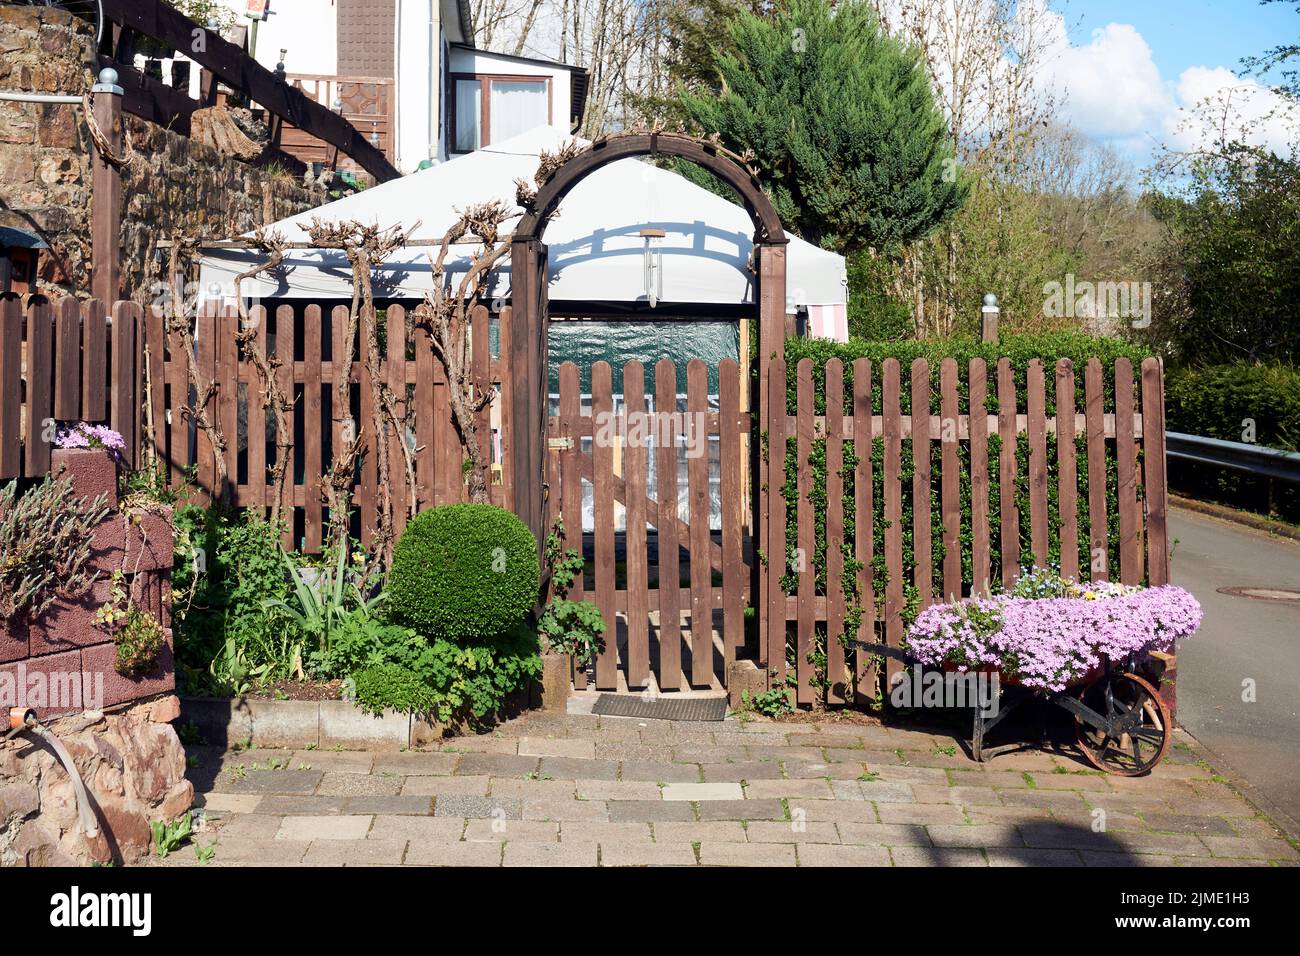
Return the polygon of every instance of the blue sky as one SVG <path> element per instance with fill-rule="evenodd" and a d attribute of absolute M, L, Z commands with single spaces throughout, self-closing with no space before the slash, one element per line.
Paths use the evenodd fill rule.
<path fill-rule="evenodd" d="M 1237 76 L 1242 58 L 1261 54 L 1274 46 L 1300 36 L 1300 20 L 1295 1 L 1262 5 L 1254 0 L 1073 0 L 1051 6 L 1060 15 L 1055 36 L 1055 48 L 1045 68 L 1052 84 L 1064 96 L 1066 117 L 1078 128 L 1096 140 L 1111 143 L 1140 166 L 1148 164 L 1164 144 L 1187 150 L 1204 141 L 1206 125 L 1195 118 L 1194 109 L 1209 102 L 1228 102 L 1235 122 L 1255 124 L 1248 138 L 1285 152 L 1297 140 L 1295 124 L 1275 114 L 1281 101 L 1257 79 Z"/>
<path fill-rule="evenodd" d="M 1300 19 L 1293 2 L 1262 5 L 1255 0 L 1073 0 L 1065 9 L 1072 42 L 1086 42 L 1092 31 L 1113 22 L 1132 24 L 1152 48 L 1154 61 L 1164 78 L 1174 78 L 1190 66 L 1223 66 L 1236 69 L 1241 58 L 1257 55 L 1300 32 Z"/>

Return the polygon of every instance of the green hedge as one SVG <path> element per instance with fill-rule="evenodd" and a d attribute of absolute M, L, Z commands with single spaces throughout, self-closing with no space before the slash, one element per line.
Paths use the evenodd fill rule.
<path fill-rule="evenodd" d="M 1196 368 L 1169 369 L 1166 374 L 1166 417 L 1169 430 L 1238 442 L 1253 439 L 1259 445 L 1293 451 L 1300 450 L 1300 367 L 1278 364 L 1256 365 L 1242 363 Z M 1275 482 L 1270 494 L 1269 481 L 1248 474 L 1172 460 L 1169 464 L 1171 486 L 1179 492 L 1265 513 L 1271 511 L 1289 520 L 1300 521 L 1300 489 L 1283 482 Z M 1254 436 L 1247 431 L 1253 423 Z"/>
<path fill-rule="evenodd" d="M 872 405 L 874 414 L 882 413 L 882 361 L 890 357 L 900 361 L 904 412 L 910 404 L 910 366 L 916 358 L 925 358 L 931 366 L 931 404 L 933 413 L 939 413 L 939 364 L 949 356 L 957 360 L 959 388 L 964 409 L 968 393 L 969 360 L 979 357 L 987 362 L 989 387 L 985 407 L 991 412 L 997 411 L 996 364 L 1001 357 L 1009 358 L 1015 375 L 1018 400 L 1023 408 L 1029 360 L 1042 359 L 1046 370 L 1048 415 L 1055 414 L 1054 368 L 1059 359 L 1070 359 L 1076 368 L 1076 406 L 1083 408 L 1084 386 L 1083 366 L 1093 356 L 1102 360 L 1108 410 L 1113 402 L 1114 361 L 1125 356 L 1133 363 L 1135 383 L 1139 380 L 1140 363 L 1150 352 L 1116 339 L 1072 333 L 1006 335 L 995 344 L 967 338 L 885 341 L 850 340 L 844 344 L 822 339 L 788 339 L 785 348 L 788 386 L 787 399 L 789 412 L 795 411 L 797 364 L 804 357 L 812 360 L 817 415 L 824 412 L 824 373 L 826 361 L 838 357 L 844 366 L 846 412 L 852 403 L 852 362 L 860 357 L 872 360 Z"/>

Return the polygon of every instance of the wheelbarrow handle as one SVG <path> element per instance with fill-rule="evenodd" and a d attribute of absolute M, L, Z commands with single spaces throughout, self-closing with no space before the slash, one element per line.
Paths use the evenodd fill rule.
<path fill-rule="evenodd" d="M 877 654 L 910 665 L 919 665 L 921 661 L 898 648 L 882 644 L 865 642 L 853 638 L 850 643 L 859 650 L 873 654 Z"/>

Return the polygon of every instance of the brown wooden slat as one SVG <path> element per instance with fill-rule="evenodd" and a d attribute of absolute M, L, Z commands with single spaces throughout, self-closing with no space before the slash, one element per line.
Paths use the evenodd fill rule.
<path fill-rule="evenodd" d="M 614 467 L 614 449 L 609 441 L 593 441 L 592 452 L 594 472 L 593 492 L 595 575 L 596 600 L 603 613 L 606 626 L 604 650 L 596 660 L 596 686 L 602 690 L 616 690 L 618 666 L 616 632 L 617 622 L 613 604 L 615 584 L 614 516 L 613 511 L 612 478 Z M 609 363 L 600 360 L 591 367 L 592 416 L 597 420 L 612 413 L 612 372 Z"/>
<path fill-rule="evenodd" d="M 498 319 L 498 356 L 495 375 L 501 391 L 498 406 L 501 410 L 499 425 L 501 429 L 500 441 L 502 474 L 504 482 L 503 491 L 504 507 L 513 511 L 514 493 L 514 483 L 511 479 L 513 437 L 509 411 L 512 407 L 513 372 L 511 347 L 513 316 L 512 307 L 508 305 L 501 309 Z"/>
<path fill-rule="evenodd" d="M 1045 373 L 1041 360 L 1034 359 L 1029 362 L 1027 370 L 1027 392 L 1026 399 L 1029 427 L 1029 484 L 1031 547 L 1037 567 L 1047 567 L 1049 526 L 1047 476 L 1045 409 Z"/>
<path fill-rule="evenodd" d="M 786 597 L 782 583 L 788 562 L 786 539 L 787 508 L 783 492 L 785 481 L 785 456 L 787 440 L 786 391 L 786 363 L 779 353 L 771 359 L 768 382 L 770 415 L 766 473 L 767 486 L 762 498 L 767 503 L 768 517 L 764 533 L 767 568 L 767 628 L 763 637 L 770 687 L 782 686 L 787 674 L 786 651 Z"/>
<path fill-rule="evenodd" d="M 473 309 L 471 325 L 471 369 L 474 381 L 476 397 L 489 394 L 491 389 L 490 373 L 489 328 L 490 317 L 488 309 L 483 305 Z M 483 460 L 488 463 L 487 481 L 490 487 L 492 480 L 491 464 L 492 458 L 491 405 L 485 405 L 476 413 L 476 428 L 480 448 L 483 454 Z"/>
<path fill-rule="evenodd" d="M 988 419 L 984 413 L 987 396 L 987 367 L 983 359 L 971 359 L 969 366 L 970 456 L 971 494 L 972 570 L 971 593 L 988 593 L 991 585 L 990 532 L 989 518 Z"/>
<path fill-rule="evenodd" d="M 247 488 L 240 494 L 240 504 L 256 509 L 259 516 L 264 514 L 263 508 L 271 504 L 269 466 L 274 464 L 274 459 L 268 460 L 266 436 L 268 429 L 268 417 L 274 415 L 268 404 L 268 395 L 252 362 L 239 350 L 240 375 L 246 379 L 247 420 L 246 450 L 247 472 Z M 264 306 L 258 305 L 249 309 L 247 321 L 256 332 L 252 346 L 271 359 L 268 341 L 268 316 Z M 276 454 L 276 445 L 272 444 L 272 455 Z M 277 328 L 281 320 L 277 310 Z M 292 547 L 291 541 L 285 547 Z"/>
<path fill-rule="evenodd" d="M 376 400 L 374 384 L 370 375 L 366 370 L 369 351 L 369 337 L 363 320 L 358 349 L 356 374 L 359 386 L 359 429 L 364 436 L 363 445 L 365 452 L 361 460 L 359 497 L 361 520 L 361 540 L 364 547 L 371 543 L 378 519 L 378 476 L 377 471 L 378 449 L 386 436 L 374 426 Z"/>
<path fill-rule="evenodd" d="M 209 301 L 202 306 L 197 321 L 197 334 L 195 342 L 195 360 L 200 381 L 212 382 L 215 375 L 215 360 L 216 352 L 215 339 L 217 306 Z M 195 458 L 199 485 L 209 495 L 216 497 L 214 451 L 206 432 L 200 427 L 197 431 L 197 444 Z M 218 393 L 209 401 L 206 411 L 215 419 L 218 414 L 218 406 L 224 393 L 218 388 Z M 201 396 L 194 396 L 194 402 L 200 401 Z"/>
<path fill-rule="evenodd" d="M 12 479 L 22 475 L 21 413 L 22 405 L 22 357 L 24 318 L 22 303 L 15 294 L 0 296 L 0 479 Z"/>
<path fill-rule="evenodd" d="M 1159 586 L 1169 583 L 1169 562 L 1167 530 L 1167 488 L 1162 366 L 1159 359 L 1150 357 L 1143 360 L 1141 367 L 1142 393 L 1144 488 L 1146 503 L 1148 582 L 1151 586 Z"/>
<path fill-rule="evenodd" d="M 1068 579 L 1079 580 L 1078 517 L 1078 488 L 1075 441 L 1075 380 L 1072 362 L 1068 359 L 1059 359 L 1056 368 L 1056 406 L 1058 473 L 1058 503 L 1060 526 L 1060 574 Z"/>
<path fill-rule="evenodd" d="M 1105 433 L 1103 420 L 1104 408 L 1103 369 L 1099 359 L 1091 357 L 1085 368 L 1085 394 L 1088 480 L 1090 580 L 1108 580 L 1110 561 L 1106 487 L 1107 466 Z"/>
<path fill-rule="evenodd" d="M 51 450 L 53 401 L 52 363 L 53 353 L 53 324 L 51 304 L 42 297 L 29 300 L 27 312 L 26 390 L 27 412 L 24 449 L 25 473 L 31 477 L 38 477 L 49 471 Z"/>
<path fill-rule="evenodd" d="M 70 296 L 60 299 L 54 306 L 55 341 L 54 356 L 54 419 L 66 422 L 79 420 L 80 416 L 81 341 L 80 310 L 77 300 Z"/>
<path fill-rule="evenodd" d="M 1003 585 L 1009 589 L 1018 578 L 1020 556 L 1019 514 L 1016 498 L 1016 485 L 1018 472 L 1016 451 L 1017 443 L 1015 382 L 1009 358 L 1003 357 L 997 363 L 1000 450 L 999 456 L 1000 534 Z"/>
<path fill-rule="evenodd" d="M 416 375 L 415 397 L 417 413 L 416 426 L 417 472 L 421 510 L 435 504 L 435 424 L 433 412 L 434 381 L 436 361 L 428 332 L 422 329 L 416 331 L 414 338 Z"/>
<path fill-rule="evenodd" d="M 386 373 L 386 384 L 401 417 L 406 406 L 407 313 L 403 306 L 394 304 L 388 307 L 386 314 Z M 400 429 L 387 421 L 390 469 L 393 491 L 393 532 L 398 537 L 404 531 L 408 516 L 408 483 L 403 446 L 406 440 L 405 429 Z"/>
<path fill-rule="evenodd" d="M 914 429 L 911 437 L 913 464 L 913 546 L 915 565 L 913 571 L 913 580 L 918 593 L 919 609 L 926 609 L 933 601 L 933 575 L 931 505 L 931 468 L 930 432 Z M 929 416 L 930 388 L 929 370 L 927 360 L 919 358 L 913 361 L 911 371 L 911 413 L 914 419 Z"/>
<path fill-rule="evenodd" d="M 680 542 L 676 521 L 661 520 L 658 530 L 659 557 L 657 570 L 660 599 L 660 670 L 658 679 L 661 690 L 679 690 L 682 682 L 680 620 Z M 674 364 L 666 358 L 656 364 L 655 412 L 668 417 L 658 436 L 664 443 L 657 447 L 656 471 L 658 488 L 657 501 L 661 512 L 666 508 L 672 516 L 678 513 L 676 372 Z"/>
<path fill-rule="evenodd" d="M 217 352 L 216 380 L 219 384 L 218 403 L 218 415 L 226 442 L 226 461 L 229 478 L 233 488 L 237 478 L 237 444 L 238 412 L 237 404 L 238 348 L 235 336 L 240 318 L 236 309 L 232 307 L 224 310 L 219 317 L 215 340 Z M 247 503 L 236 497 L 235 503 L 241 505 Z"/>
<path fill-rule="evenodd" d="M 624 477 L 626 489 L 626 577 L 629 602 L 627 613 L 627 681 L 629 689 L 646 687 L 650 670 L 649 640 L 648 563 L 646 520 L 647 450 L 643 432 L 629 434 L 624 448 Z M 646 408 L 645 395 L 645 372 L 642 362 L 633 360 L 626 363 L 623 371 L 624 399 L 629 414 L 644 414 Z"/>
<path fill-rule="evenodd" d="M 816 694 L 815 681 L 816 675 L 811 657 L 815 636 L 815 623 L 812 613 L 812 604 L 816 589 L 815 546 L 815 521 L 810 495 L 813 485 L 811 458 L 812 453 L 814 400 L 811 358 L 799 360 L 796 371 L 796 403 L 797 533 L 796 572 L 798 581 L 799 611 L 797 622 L 797 701 L 801 704 L 811 704 Z"/>
<path fill-rule="evenodd" d="M 883 364 L 883 395 L 884 475 L 883 485 L 885 529 L 884 538 L 887 578 L 885 601 L 885 632 L 887 646 L 900 648 L 903 636 L 902 611 L 903 607 L 902 495 L 900 469 L 901 444 L 900 367 L 896 358 L 886 358 Z M 902 663 L 889 657 L 886 661 L 886 694 L 902 671 Z"/>
<path fill-rule="evenodd" d="M 961 512 L 958 425 L 959 408 L 957 363 L 955 359 L 946 356 L 940 364 L 941 437 L 941 511 L 943 526 L 943 601 L 959 600 L 962 596 Z"/>
<path fill-rule="evenodd" d="M 744 592 L 748 574 L 744 561 L 742 532 L 743 504 L 740 416 L 740 368 L 733 359 L 725 359 L 719 363 L 720 498 L 722 526 L 723 576 L 723 637 L 725 666 L 735 659 L 737 649 L 744 644 Z"/>
<path fill-rule="evenodd" d="M 188 468 L 192 463 L 190 451 L 190 419 L 188 414 L 189 396 L 188 366 L 180 335 L 171 331 L 164 318 L 168 355 L 165 368 L 168 387 L 169 420 L 167 425 L 171 488 L 180 489 L 188 474 Z M 86 317 L 87 343 L 90 338 L 89 324 L 93 322 L 94 314 L 88 311 Z"/>
<path fill-rule="evenodd" d="M 572 439 L 572 444 L 562 451 L 560 460 L 562 505 L 565 535 L 564 550 L 583 551 L 582 483 L 579 459 L 582 455 L 578 438 L 565 434 Z M 559 374 L 560 397 L 559 412 L 563 430 L 567 433 L 571 431 L 573 421 L 581 415 L 579 370 L 571 361 L 560 365 Z M 580 570 L 569 588 L 568 598 L 580 602 L 584 597 L 584 573 Z M 586 668 L 571 660 L 575 688 L 581 690 L 587 687 Z M 614 640 L 614 635 L 606 634 L 605 641 Z"/>
<path fill-rule="evenodd" d="M 323 316 L 319 304 L 309 304 L 304 311 L 303 381 L 302 406 L 304 449 L 304 550 L 310 553 L 319 553 L 323 543 L 322 479 L 325 466 L 323 460 L 323 438 L 325 431 L 323 416 L 321 361 L 323 353 Z"/>
<path fill-rule="evenodd" d="M 827 703 L 838 704 L 845 702 L 846 694 L 844 632 L 845 628 L 844 559 L 844 501 L 842 420 L 844 407 L 842 361 L 833 357 L 825 366 L 826 452 L 827 494 L 826 518 L 826 594 L 828 605 L 826 640 L 827 674 Z"/>
<path fill-rule="evenodd" d="M 706 416 L 708 405 L 708 369 L 701 359 L 692 359 L 687 366 L 687 402 L 689 435 L 687 443 L 687 463 L 690 516 L 691 643 L 692 647 L 691 684 L 697 687 L 711 686 L 713 673 L 712 613 L 709 591 L 711 587 L 711 574 L 709 522 L 710 514 L 708 439 Z"/>
<path fill-rule="evenodd" d="M 292 402 L 294 395 L 294 377 L 296 342 L 294 307 L 286 304 L 278 307 L 276 313 L 276 330 L 275 355 L 280 364 L 275 372 L 278 390 Z M 293 483 L 296 472 L 295 459 L 303 453 L 294 441 L 293 446 L 288 450 L 286 478 L 281 500 L 282 518 L 286 525 L 283 537 L 284 547 L 292 549 L 299 545 L 294 539 L 294 506 Z M 272 500 L 273 491 L 264 487 L 264 502 L 269 505 Z M 293 413 L 289 412 L 288 417 L 292 442 Z"/>
<path fill-rule="evenodd" d="M 873 574 L 874 544 L 874 498 L 872 457 L 874 444 L 872 437 L 871 379 L 872 369 L 870 359 L 860 358 L 854 361 L 853 369 L 854 413 L 854 449 L 857 461 L 854 477 L 855 527 L 854 554 L 861 566 L 858 572 L 858 593 L 863 616 L 856 637 L 863 642 L 875 642 L 874 624 L 876 613 Z M 875 664 L 865 652 L 855 651 L 857 694 L 862 699 L 873 700 L 878 689 L 879 677 Z"/>
<path fill-rule="evenodd" d="M 106 383 L 107 379 L 108 333 L 107 311 L 99 299 L 89 299 L 82 306 L 82 351 L 87 358 L 82 367 L 82 403 L 80 416 L 82 420 L 93 423 L 107 422 L 107 400 Z"/>
<path fill-rule="evenodd" d="M 1125 585 L 1137 585 L 1142 577 L 1142 557 L 1137 536 L 1141 519 L 1136 496 L 1136 475 L 1135 466 L 1136 444 L 1129 429 L 1117 428 L 1116 451 L 1118 466 L 1118 497 L 1120 540 L 1120 581 Z M 1117 423 L 1131 420 L 1134 410 L 1134 386 L 1131 360 L 1120 357 L 1115 364 L 1115 406 Z"/>
<path fill-rule="evenodd" d="M 434 446 L 434 505 L 456 502 L 460 476 L 459 442 L 453 452 L 451 438 L 448 434 L 448 427 L 451 420 L 451 411 L 445 367 L 435 354 L 433 361 L 432 441 Z"/>
<path fill-rule="evenodd" d="M 165 332 L 161 310 L 155 306 L 143 311 L 142 324 L 145 340 L 143 358 L 147 368 L 150 395 L 141 394 L 142 407 L 147 399 L 152 423 L 153 454 L 156 462 L 166 466 L 167 431 L 165 395 L 166 370 L 165 363 Z M 148 435 L 142 423 L 142 443 L 148 442 Z M 87 361 L 94 361 L 88 356 Z"/>

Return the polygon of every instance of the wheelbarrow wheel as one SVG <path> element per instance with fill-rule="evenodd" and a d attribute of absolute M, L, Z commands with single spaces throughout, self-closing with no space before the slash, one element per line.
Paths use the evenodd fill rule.
<path fill-rule="evenodd" d="M 1132 777 L 1148 773 L 1162 760 L 1170 746 L 1173 722 L 1171 714 L 1156 690 L 1149 682 L 1133 673 L 1116 672 L 1102 677 L 1085 687 L 1080 695 L 1080 701 L 1094 711 L 1124 726 L 1123 732 L 1113 736 L 1079 716 L 1075 716 L 1076 740 L 1086 759 L 1097 768 L 1112 774 Z"/>

